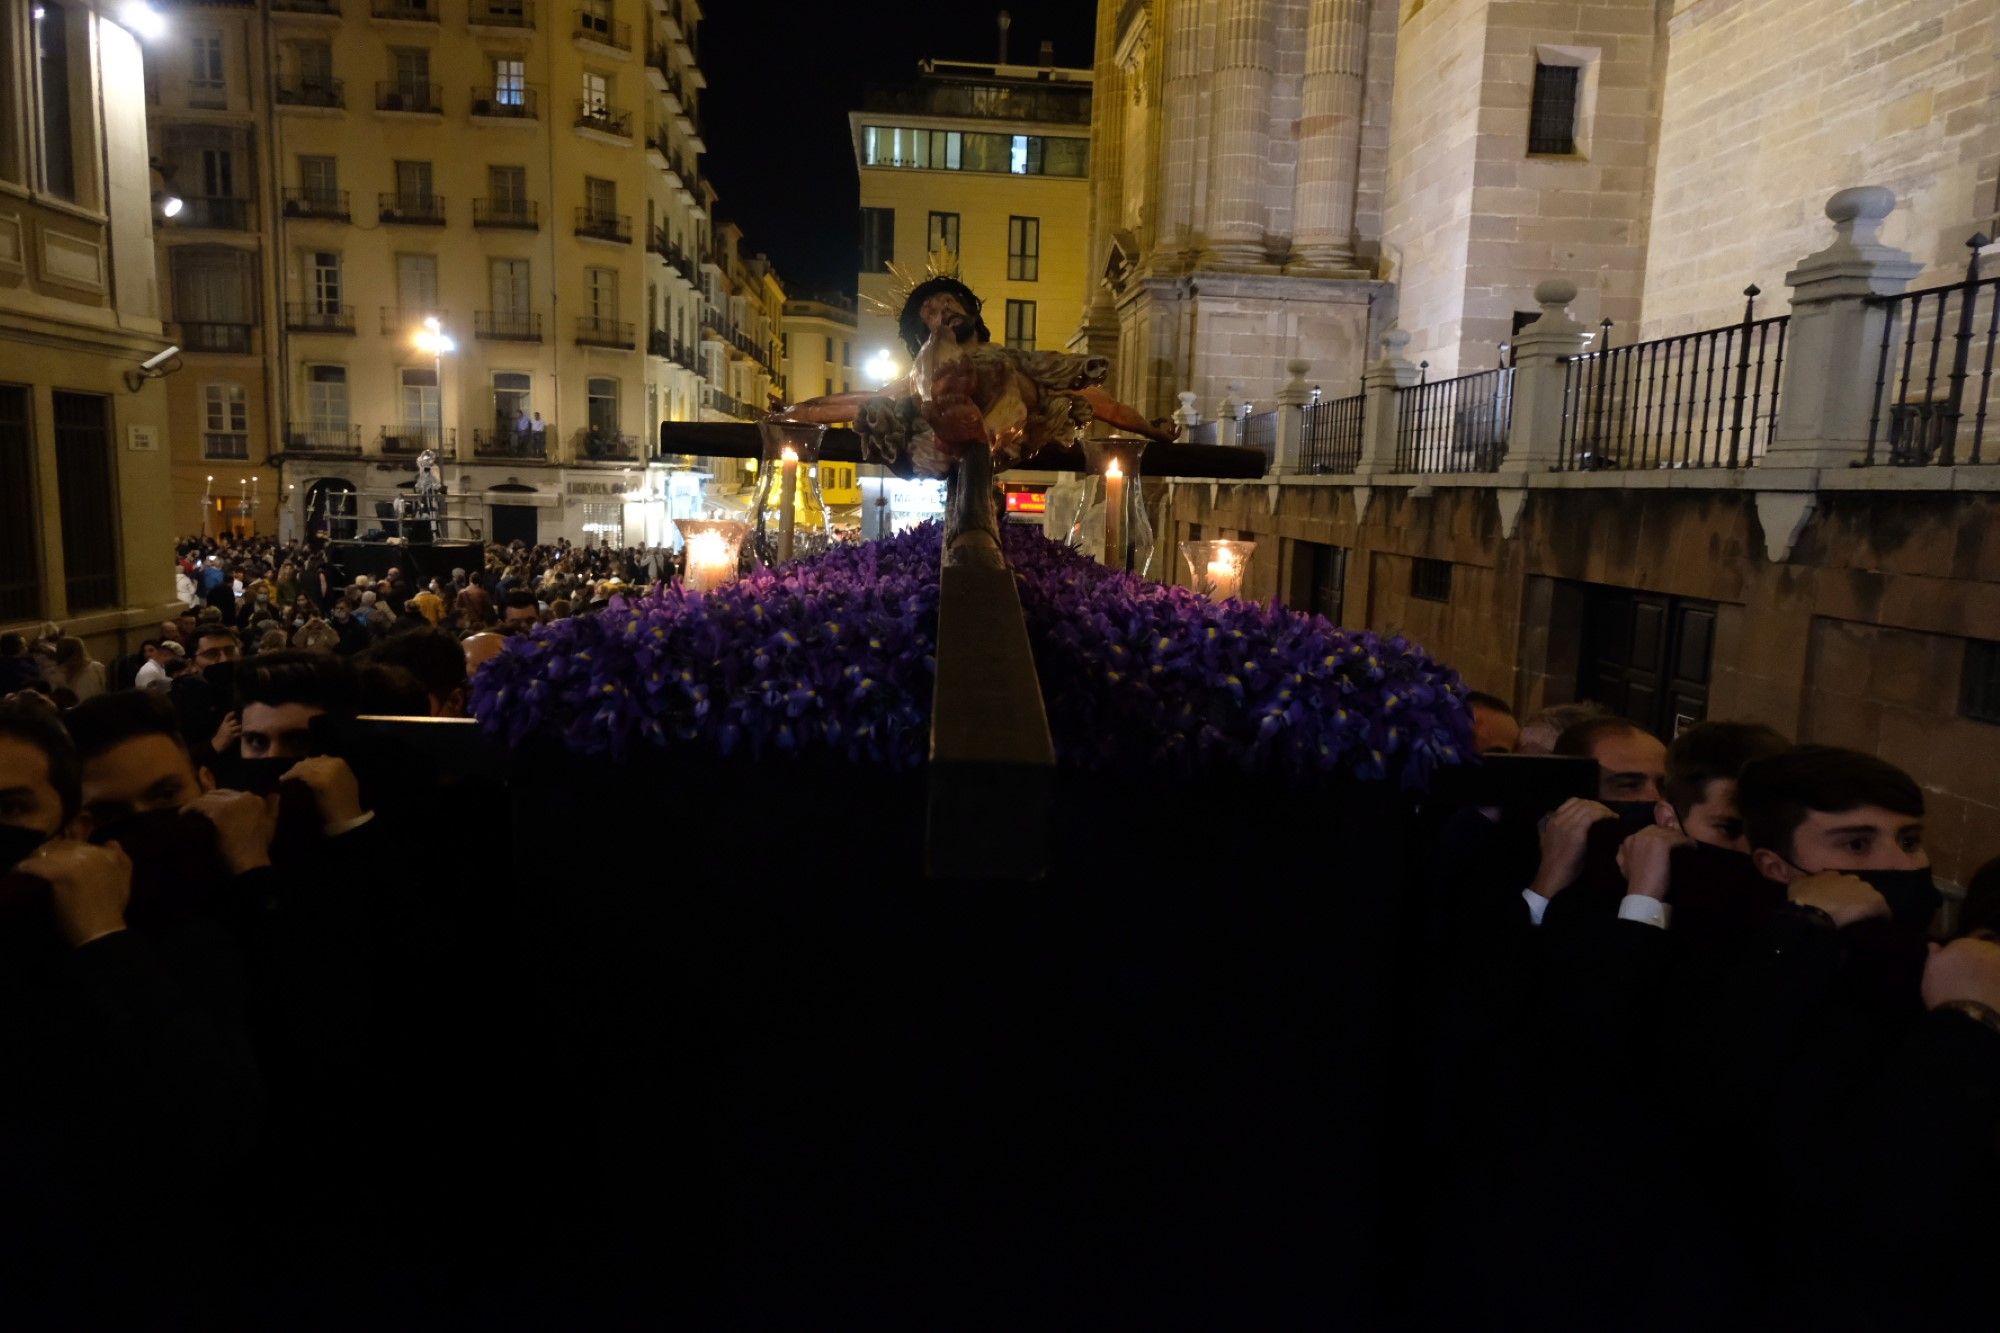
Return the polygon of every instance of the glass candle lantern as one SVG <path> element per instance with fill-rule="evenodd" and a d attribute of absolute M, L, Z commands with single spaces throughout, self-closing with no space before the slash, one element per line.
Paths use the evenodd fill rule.
<path fill-rule="evenodd" d="M 1227 539 L 1182 542 L 1179 548 L 1188 565 L 1195 587 L 1213 601 L 1220 602 L 1241 598 L 1248 565 L 1256 547 L 1255 541 Z"/>
<path fill-rule="evenodd" d="M 751 530 L 749 524 L 734 520 L 703 520 L 682 518 L 673 520 L 685 543 L 685 570 L 682 583 L 689 591 L 704 592 L 727 585 L 737 579 L 742 542 Z"/>

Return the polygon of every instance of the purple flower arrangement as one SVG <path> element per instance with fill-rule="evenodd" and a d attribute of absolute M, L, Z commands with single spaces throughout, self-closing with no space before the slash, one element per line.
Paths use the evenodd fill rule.
<path fill-rule="evenodd" d="M 889 540 L 845 546 L 703 595 L 667 585 L 534 631 L 481 670 L 473 681 L 473 709 L 486 727 L 515 745 L 532 735 L 556 735 L 573 751 L 619 757 L 641 746 L 702 745 L 721 755 L 820 752 L 906 769 L 925 761 L 937 623 L 939 531 L 932 525 Z M 1460 677 L 1402 639 L 1340 629 L 1320 617 L 1244 602 L 1212 603 L 1195 593 L 1116 573 L 1033 531 L 1009 527 L 1003 544 L 1018 581 L 1061 763 L 1081 769 L 1336 775 L 1415 786 L 1471 753 L 1471 726 Z"/>

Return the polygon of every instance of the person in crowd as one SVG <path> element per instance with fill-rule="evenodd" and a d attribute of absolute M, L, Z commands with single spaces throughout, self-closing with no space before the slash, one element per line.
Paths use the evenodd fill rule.
<path fill-rule="evenodd" d="M 1791 743 L 1774 729 L 1762 724 L 1704 720 L 1683 730 L 1668 748 L 1662 798 L 1665 805 L 1661 822 L 1696 842 L 1747 854 L 1751 849 L 1736 798 L 1737 778 L 1747 764 L 1783 753 Z"/>
<path fill-rule="evenodd" d="M 1555 705 L 1545 708 L 1522 724 L 1518 752 L 1525 754 L 1546 754 L 1554 752 L 1556 741 L 1571 726 L 1593 718 L 1610 716 L 1609 711 L 1599 704 L 1588 701 Z"/>
<path fill-rule="evenodd" d="M 1665 775 L 1667 747 L 1635 723 L 1609 716 L 1585 718 L 1564 730 L 1551 749 L 1557 755 L 1589 758 L 1597 762 L 1599 775 L 1598 800 L 1608 803 L 1660 802 Z"/>
<path fill-rule="evenodd" d="M 30 652 L 26 639 L 18 633 L 0 634 L 0 699 L 41 682 L 40 672 Z"/>
<path fill-rule="evenodd" d="M 194 663 L 198 669 L 204 669 L 224 663 L 240 661 L 243 657 L 241 636 L 236 630 L 225 625 L 209 624 L 200 628 L 195 636 Z"/>
<path fill-rule="evenodd" d="M 57 639 L 52 668 L 49 674 L 50 685 L 60 690 L 66 689 L 79 700 L 95 697 L 105 691 L 107 675 L 104 665 L 94 659 L 81 639 L 66 635 Z"/>
<path fill-rule="evenodd" d="M 1511 707 L 1497 696 L 1475 691 L 1466 697 L 1472 715 L 1477 753 L 1510 753 L 1518 748 L 1522 729 Z"/>
<path fill-rule="evenodd" d="M 257 645 L 257 652 L 262 653 L 284 650 L 289 646 L 290 639 L 285 629 L 274 624 L 260 635 Z"/>
<path fill-rule="evenodd" d="M 185 651 L 180 644 L 171 640 L 148 641 L 145 647 L 146 661 L 137 671 L 133 684 L 135 688 L 159 691 L 165 691 L 170 685 L 169 666 L 176 662 L 186 662 Z"/>
<path fill-rule="evenodd" d="M 539 601 L 531 591 L 515 590 L 505 593 L 500 626 L 500 633 L 509 635 L 525 633 L 541 622 Z"/>
<path fill-rule="evenodd" d="M 354 604 L 342 598 L 333 605 L 331 626 L 337 637 L 336 652 L 342 656 L 350 656 L 367 646 L 370 640 L 369 630 L 357 617 Z"/>
<path fill-rule="evenodd" d="M 1738 800 L 1756 869 L 1785 888 L 1791 901 L 1842 926 L 1873 917 L 1890 916 L 1922 930 L 1941 904 L 1923 844 L 1925 803 L 1921 787 L 1904 771 L 1872 755 L 1829 746 L 1807 745 L 1757 760 L 1743 768 L 1738 780 Z"/>
<path fill-rule="evenodd" d="M 421 616 L 433 627 L 439 625 L 443 619 L 446 608 L 445 601 L 434 578 L 427 583 L 423 589 L 410 598 L 410 603 Z"/>
<path fill-rule="evenodd" d="M 467 653 L 449 632 L 426 627 L 400 630 L 367 650 L 358 660 L 365 665 L 389 665 L 408 671 L 421 685 L 428 701 L 427 714 L 438 717 L 466 717 Z"/>
<path fill-rule="evenodd" d="M 338 631 L 315 612 L 309 615 L 292 637 L 291 646 L 295 649 L 325 653 L 337 652 L 342 639 Z"/>

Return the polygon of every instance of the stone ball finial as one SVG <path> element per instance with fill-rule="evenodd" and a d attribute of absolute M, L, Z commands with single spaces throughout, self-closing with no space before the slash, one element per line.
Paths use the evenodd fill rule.
<path fill-rule="evenodd" d="M 1294 359 L 1286 361 L 1286 369 L 1292 380 L 1303 381 L 1310 370 L 1310 363 L 1300 359 Z"/>
<path fill-rule="evenodd" d="M 1839 190 L 1829 197 L 1824 210 L 1827 217 L 1838 225 L 1857 221 L 1878 222 L 1886 217 L 1895 208 L 1896 198 L 1892 189 L 1881 186 L 1857 186 Z"/>
<path fill-rule="evenodd" d="M 1560 278 L 1550 278 L 1538 283 L 1534 290 L 1534 300 L 1543 307 L 1565 308 L 1575 300 L 1578 294 L 1578 288 L 1574 282 Z"/>
<path fill-rule="evenodd" d="M 1380 342 L 1385 356 L 1394 357 L 1399 356 L 1408 346 L 1412 338 L 1408 332 L 1392 326 L 1381 335 Z"/>

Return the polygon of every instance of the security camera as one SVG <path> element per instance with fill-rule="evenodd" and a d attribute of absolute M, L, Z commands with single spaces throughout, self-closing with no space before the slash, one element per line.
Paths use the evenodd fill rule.
<path fill-rule="evenodd" d="M 137 394 L 148 380 L 159 379 L 180 369 L 179 358 L 181 350 L 178 345 L 172 345 L 140 363 L 138 369 L 129 369 L 124 372 L 123 379 L 129 391 Z"/>
<path fill-rule="evenodd" d="M 170 346 L 141 363 L 141 370 L 148 372 L 153 372 L 157 371 L 170 360 L 179 354 L 181 350 L 177 344 Z"/>

